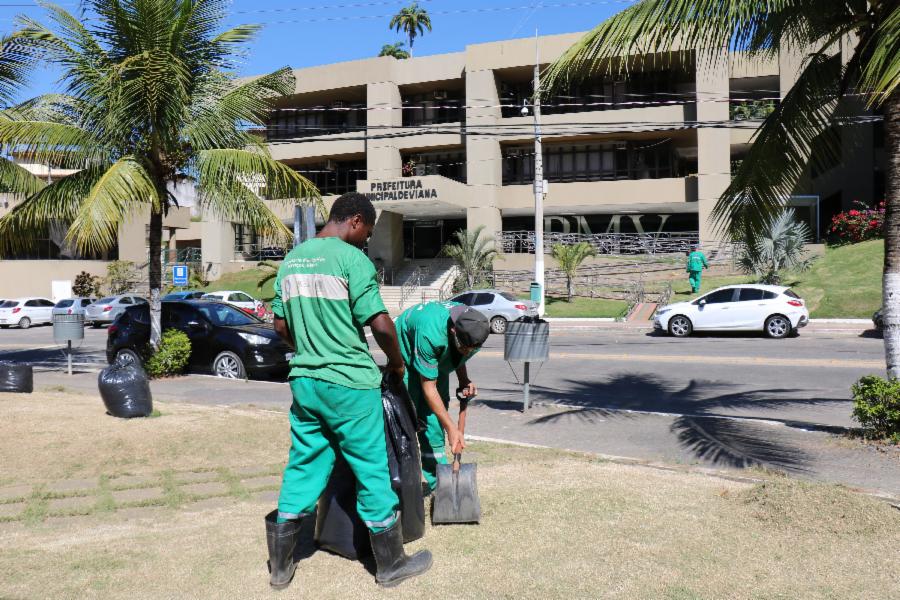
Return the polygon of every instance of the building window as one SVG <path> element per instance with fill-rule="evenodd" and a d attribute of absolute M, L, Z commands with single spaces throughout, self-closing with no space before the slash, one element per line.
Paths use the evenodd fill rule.
<path fill-rule="evenodd" d="M 267 140 L 284 140 L 341 133 L 364 130 L 366 126 L 366 104 L 356 103 L 335 102 L 329 105 L 310 107 L 289 108 L 272 110 L 267 128 Z"/>
<path fill-rule="evenodd" d="M 345 161 L 337 161 L 329 160 L 322 163 L 309 164 L 295 167 L 295 170 L 315 184 L 322 195 L 338 195 L 349 192 L 355 192 L 357 188 L 356 184 L 358 180 L 363 180 L 367 178 L 367 166 L 365 160 Z"/>
<path fill-rule="evenodd" d="M 234 248 L 235 256 L 250 259 L 258 254 L 259 238 L 257 232 L 252 229 L 247 225 L 239 223 L 234 223 L 233 226 L 235 235 L 234 240 Z"/>
<path fill-rule="evenodd" d="M 403 127 L 413 126 L 464 122 L 464 100 L 459 92 L 443 91 L 434 91 L 429 93 L 410 95 L 405 95 L 402 100 L 403 110 Z"/>
<path fill-rule="evenodd" d="M 439 153 L 419 153 L 404 155 L 402 173 L 404 177 L 432 175 L 439 175 L 466 184 L 466 155 L 464 151 L 459 152 Z"/>
<path fill-rule="evenodd" d="M 695 100 L 689 92 L 679 93 L 679 88 L 690 82 L 691 74 L 675 69 L 664 71 L 636 72 L 626 76 L 604 76 L 594 77 L 578 83 L 574 83 L 550 97 L 543 100 L 541 110 L 544 115 L 562 114 L 642 107 L 662 103 L 691 102 Z M 502 118 L 520 117 L 523 104 L 532 104 L 533 83 L 529 80 L 516 82 L 500 81 L 500 96 L 502 107 Z"/>
<path fill-rule="evenodd" d="M 628 141 L 573 145 L 545 145 L 543 149 L 544 178 L 552 182 L 568 182 L 631 179 L 649 179 L 666 178 L 686 175 L 678 164 L 670 141 Z M 534 157 L 533 146 L 503 148 L 503 185 L 530 184 L 534 178 Z"/>

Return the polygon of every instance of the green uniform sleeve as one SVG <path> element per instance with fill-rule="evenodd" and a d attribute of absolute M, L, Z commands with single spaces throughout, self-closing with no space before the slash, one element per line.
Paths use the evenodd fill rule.
<path fill-rule="evenodd" d="M 423 377 L 430 380 L 434 380 L 438 379 L 440 358 L 445 348 L 435 341 L 424 331 L 418 327 L 415 332 L 414 344 L 412 362 L 412 367 Z"/>
<path fill-rule="evenodd" d="M 704 254 L 701 253 L 700 256 L 702 260 L 702 263 L 705 268 L 708 268 L 709 266 L 707 259 Z"/>
<path fill-rule="evenodd" d="M 274 285 L 274 297 L 271 303 L 272 311 L 275 317 L 283 319 L 285 316 L 283 303 L 280 290 L 280 276 L 277 276 Z"/>
<path fill-rule="evenodd" d="M 359 324 L 365 324 L 378 314 L 388 312 L 380 295 L 375 267 L 367 257 L 360 252 L 352 262 L 347 273 L 348 287 L 350 306 L 353 317 Z"/>

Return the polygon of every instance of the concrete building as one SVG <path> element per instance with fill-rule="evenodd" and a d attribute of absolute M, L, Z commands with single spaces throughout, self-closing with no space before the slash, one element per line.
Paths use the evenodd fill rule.
<path fill-rule="evenodd" d="M 495 238 L 506 256 L 502 269 L 528 269 L 534 244 L 534 132 L 532 116 L 522 116 L 522 106 L 530 104 L 536 48 L 544 68 L 582 36 L 577 33 L 471 45 L 460 52 L 401 60 L 381 57 L 295 70 L 296 91 L 278 102 L 265 133 L 272 155 L 311 179 L 319 188 L 327 205 L 338 195 L 352 190 L 368 194 L 378 210 L 378 222 L 367 252 L 378 265 L 398 272 L 411 262 L 434 259 L 456 230 L 481 226 Z M 771 62 L 748 61 L 742 54 L 723 52 L 710 56 L 689 56 L 676 69 L 649 59 L 633 65 L 627 77 L 597 76 L 545 100 L 542 111 L 544 179 L 549 182 L 545 203 L 546 251 L 554 241 L 589 240 L 605 252 L 682 250 L 691 240 L 717 243 L 709 212 L 730 181 L 733 166 L 745 156 L 757 127 L 795 82 L 802 55 L 786 53 Z M 854 200 L 872 204 L 883 199 L 885 157 L 879 125 L 844 126 L 842 159 L 826 172 L 811 174 L 798 185 L 793 202 L 818 236 L 834 213 L 851 207 Z M 203 271 L 211 278 L 255 265 L 260 258 L 277 258 L 281 251 L 238 222 L 179 210 L 166 223 L 169 248 L 201 248 Z M 117 257 L 146 263 L 145 220 L 138 218 L 121 233 Z M 89 265 L 55 260 L 36 268 L 42 273 L 75 273 Z M 272 203 L 286 224 L 294 222 L 293 202 Z M 20 268 L 34 274 L 36 267 L 3 260 L 0 269 L 4 274 Z M 5 276 L 0 278 L 0 297 L 12 294 Z"/>

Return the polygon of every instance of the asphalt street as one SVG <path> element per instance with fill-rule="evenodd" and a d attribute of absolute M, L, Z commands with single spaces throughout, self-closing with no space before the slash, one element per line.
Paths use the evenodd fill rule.
<path fill-rule="evenodd" d="M 468 435 L 661 462 L 729 469 L 763 467 L 810 479 L 834 482 L 900 495 L 900 451 L 869 446 L 841 435 L 844 428 L 853 427 L 849 386 L 864 373 L 884 374 L 882 339 L 857 327 L 810 326 L 794 339 L 772 340 L 755 335 L 706 335 L 677 339 L 620 324 L 571 326 L 553 324 L 551 360 L 532 369 L 532 410 L 522 413 L 522 365 L 503 361 L 503 337 L 493 335 L 484 349 L 470 362 L 469 373 L 481 390 L 471 407 Z M 74 362 L 85 374 L 71 379 L 61 374 L 64 359 L 47 326 L 26 331 L 0 330 L 0 360 L 31 362 L 37 366 L 36 384 L 62 384 L 87 390 L 96 389 L 96 373 L 104 364 L 105 330 L 88 330 Z M 274 382 L 236 382 L 193 376 L 153 382 L 156 398 L 221 405 L 254 405 L 284 411 L 291 405 L 286 385 Z"/>

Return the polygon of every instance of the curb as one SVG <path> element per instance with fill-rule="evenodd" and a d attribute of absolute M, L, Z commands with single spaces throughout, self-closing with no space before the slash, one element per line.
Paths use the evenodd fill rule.
<path fill-rule="evenodd" d="M 863 325 L 867 327 L 874 327 L 871 319 L 853 318 L 815 318 L 810 320 L 810 324 L 846 324 Z"/>

